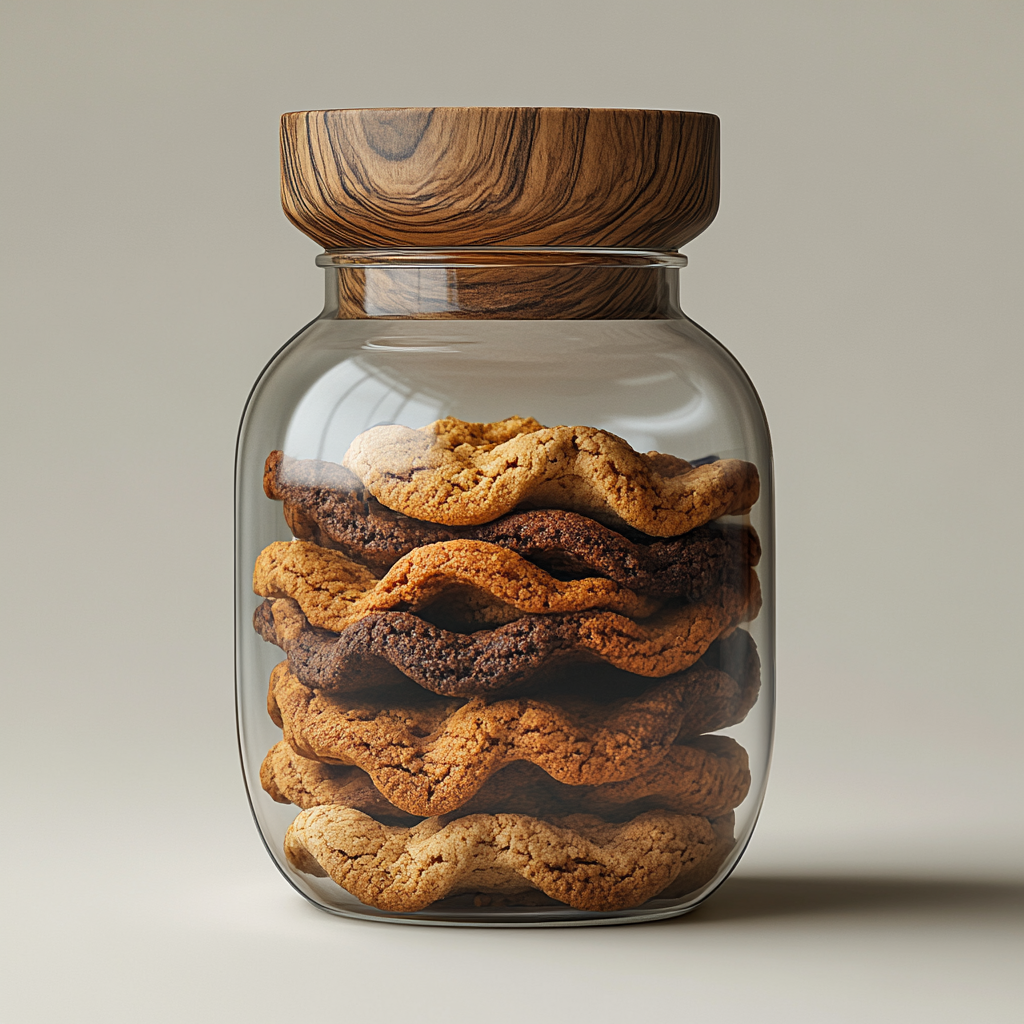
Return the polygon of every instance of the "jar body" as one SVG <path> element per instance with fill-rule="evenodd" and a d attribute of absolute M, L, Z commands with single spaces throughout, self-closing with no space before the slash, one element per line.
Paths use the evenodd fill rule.
<path fill-rule="evenodd" d="M 762 800 L 771 750 L 774 671 L 774 571 L 771 449 L 766 423 L 754 389 L 732 355 L 668 301 L 643 319 L 487 317 L 439 308 L 433 268 L 415 279 L 409 317 L 372 306 L 373 270 L 363 274 L 362 317 L 347 318 L 329 269 L 329 307 L 273 358 L 254 388 L 241 423 L 236 470 L 237 707 L 243 769 L 257 826 L 282 873 L 308 900 L 338 914 L 411 923 L 494 925 L 565 925 L 658 919 L 693 909 L 728 875 L 748 840 Z M 614 512 L 624 487 L 601 482 L 625 441 L 636 453 L 665 453 L 694 465 L 751 465 L 757 499 L 681 532 L 669 524 L 650 534 Z M 384 466 L 412 506 L 376 486 L 374 458 L 393 461 L 438 421 L 448 422 L 448 447 L 470 460 L 459 474 L 431 448 L 406 473 Z M 606 514 L 572 503 L 579 486 L 504 487 L 558 461 L 563 473 L 609 499 Z M 459 511 L 484 474 L 490 505 Z M 415 505 L 419 478 L 427 490 L 448 487 L 444 501 Z M 485 437 L 472 425 L 512 423 Z M 674 271 L 648 269 L 671 289 Z M 729 585 L 733 610 L 718 615 Z M 679 472 L 654 459 L 651 472 Z M 375 292 L 394 292 L 392 273 Z"/>

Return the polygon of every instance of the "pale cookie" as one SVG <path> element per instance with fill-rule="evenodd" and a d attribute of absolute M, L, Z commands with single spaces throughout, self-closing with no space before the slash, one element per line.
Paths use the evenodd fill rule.
<path fill-rule="evenodd" d="M 556 781 L 534 764 L 517 762 L 493 774 L 473 797 L 459 809 L 459 813 L 518 813 L 541 817 L 579 813 L 593 814 L 608 820 L 625 820 L 651 808 L 714 818 L 727 813 L 744 801 L 751 784 L 746 752 L 732 739 L 721 736 L 706 736 L 673 745 L 662 760 L 631 780 L 596 786 L 570 786 Z M 349 766 L 331 765 L 301 757 L 283 740 L 268 752 L 260 771 L 261 786 L 276 802 L 293 803 L 304 809 L 331 803 L 351 807 L 390 823 L 412 824 L 416 819 L 384 799 L 363 770 Z"/>
<path fill-rule="evenodd" d="M 735 846 L 735 814 L 731 812 L 723 816 L 708 819 L 716 839 L 714 851 L 710 856 L 681 871 L 671 883 L 653 898 L 658 901 L 667 900 L 692 899 L 722 871 L 727 858 Z M 448 897 L 435 903 L 431 909 L 439 910 L 488 907 L 499 910 L 508 907 L 554 907 L 560 904 L 536 889 L 523 889 L 521 882 L 513 881 L 503 893 L 469 893 Z M 408 823 L 414 823 L 415 819 L 408 819 Z M 387 824 L 398 823 L 387 820 Z"/>
<path fill-rule="evenodd" d="M 609 701 L 562 693 L 557 703 L 530 698 L 508 699 L 487 703 L 481 697 L 466 701 L 439 697 L 407 688 L 397 693 L 383 688 L 369 695 L 340 697 L 316 691 L 300 683 L 285 661 L 272 671 L 267 707 L 291 748 L 305 758 L 362 768 L 385 799 L 405 812 L 425 817 L 448 813 L 466 804 L 495 772 L 516 761 L 529 761 L 557 780 L 575 787 L 625 782 L 652 768 L 667 755 L 677 736 L 697 735 L 706 724 L 718 728 L 728 706 L 735 706 L 737 683 L 718 669 L 700 666 L 654 684 L 644 691 Z M 624 804 L 637 797 L 635 792 L 625 785 L 617 798 Z"/>
<path fill-rule="evenodd" d="M 716 838 L 715 848 L 710 856 L 693 864 L 687 869 L 683 869 L 667 887 L 656 895 L 655 900 L 678 900 L 684 898 L 693 898 L 721 872 L 727 858 L 736 845 L 734 836 L 735 814 L 731 812 L 720 817 L 708 819 Z M 460 908 L 469 906 L 499 908 L 521 906 L 558 906 L 557 902 L 537 890 L 522 890 L 515 882 L 506 893 L 490 893 L 450 897 L 435 905 L 435 909 Z"/>
<path fill-rule="evenodd" d="M 448 695 L 492 694 L 529 685 L 538 672 L 566 662 L 601 661 L 627 672 L 658 678 L 694 665 L 715 639 L 755 616 L 760 609 L 760 592 L 755 571 L 750 570 L 747 587 L 721 586 L 696 605 L 668 606 L 646 620 L 636 621 L 614 612 L 594 611 L 524 616 L 495 629 L 466 633 L 453 632 L 406 611 L 369 613 L 337 634 L 311 626 L 299 606 L 290 599 L 267 600 L 254 612 L 254 627 L 264 639 L 283 648 L 303 680 L 321 689 L 339 690 L 361 688 L 402 674 L 432 692 Z"/>
<path fill-rule="evenodd" d="M 338 805 L 326 805 L 301 812 L 287 831 L 284 846 L 288 861 L 300 871 L 330 878 L 360 901 L 386 911 L 413 912 L 458 892 L 501 893 L 533 888 L 580 911 L 616 911 L 638 906 L 665 890 L 680 874 L 693 872 L 716 854 L 717 838 L 707 818 L 651 811 L 618 825 L 584 814 L 546 820 L 519 814 L 472 815 L 451 820 L 436 817 L 409 828 L 385 825 L 362 812 Z"/>
<path fill-rule="evenodd" d="M 546 614 L 597 609 L 613 611 L 631 617 L 647 617 L 659 608 L 662 601 L 640 596 L 608 579 L 558 580 L 512 551 L 480 541 L 454 540 L 421 547 L 401 558 L 381 580 L 343 554 L 302 540 L 270 544 L 257 559 L 253 580 L 254 593 L 264 597 L 295 599 L 312 626 L 339 632 L 369 614 L 393 610 L 421 612 L 433 609 L 451 623 L 470 628 L 501 625 L 528 614 Z"/>
<path fill-rule="evenodd" d="M 655 452 L 639 454 L 617 435 L 586 426 L 545 428 L 535 420 L 512 417 L 494 424 L 469 423 L 453 418 L 443 419 L 417 430 L 397 425 L 375 427 L 357 436 L 342 461 L 383 505 L 415 518 L 448 525 L 480 524 L 492 521 L 520 506 L 570 509 L 615 526 L 624 523 L 651 536 L 675 537 L 724 515 L 744 513 L 756 502 L 760 488 L 755 465 L 737 460 L 722 460 L 695 467 L 676 457 Z"/>
<path fill-rule="evenodd" d="M 386 508 L 370 495 L 356 476 L 338 464 L 314 460 L 296 460 L 276 450 L 267 459 L 264 477 L 266 496 L 284 502 L 284 516 L 295 537 L 345 552 L 382 576 L 401 558 L 420 546 L 456 539 L 479 540 L 507 548 L 550 571 L 608 578 L 636 592 L 658 597 L 697 601 L 728 572 L 757 564 L 761 553 L 757 535 L 749 526 L 709 523 L 674 539 L 656 540 L 626 528 L 631 537 L 577 513 L 556 508 L 510 513 L 490 523 L 471 526 L 446 526 L 417 520 Z"/>

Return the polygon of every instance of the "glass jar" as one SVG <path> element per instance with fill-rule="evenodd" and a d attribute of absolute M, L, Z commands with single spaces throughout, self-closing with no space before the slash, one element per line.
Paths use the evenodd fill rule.
<path fill-rule="evenodd" d="M 750 837 L 764 793 L 771 746 L 774 663 L 772 465 L 767 425 L 754 388 L 736 360 L 678 307 L 679 246 L 708 224 L 717 209 L 717 118 L 681 112 L 471 109 L 303 112 L 283 118 L 284 195 L 288 215 L 323 245 L 328 297 L 322 314 L 277 353 L 255 384 L 241 422 L 236 467 L 237 701 L 241 757 L 254 817 L 271 855 L 292 886 L 318 906 L 345 916 L 423 924 L 570 925 L 653 920 L 692 910 L 728 875 Z M 601 206 L 617 171 L 637 179 L 636 166 L 650 167 L 634 223 L 621 229 L 622 196 Z M 505 200 L 517 189 L 533 198 L 529 217 Z"/>

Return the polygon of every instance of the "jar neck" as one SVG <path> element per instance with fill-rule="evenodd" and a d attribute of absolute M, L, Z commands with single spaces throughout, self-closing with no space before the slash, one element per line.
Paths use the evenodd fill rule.
<path fill-rule="evenodd" d="M 673 319 L 681 315 L 677 302 L 679 268 L 687 264 L 681 254 L 609 249 L 490 249 L 329 250 L 316 260 L 326 271 L 325 319 Z"/>

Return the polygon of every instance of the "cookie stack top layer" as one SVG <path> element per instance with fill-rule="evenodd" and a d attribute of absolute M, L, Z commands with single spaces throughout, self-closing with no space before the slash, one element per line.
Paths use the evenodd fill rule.
<path fill-rule="evenodd" d="M 374 427 L 356 437 L 343 460 L 379 502 L 394 510 L 435 524 L 464 525 L 487 523 L 523 505 L 548 508 L 568 508 L 615 527 L 626 525 L 654 537 L 675 537 L 724 515 L 744 513 L 758 500 L 759 484 L 756 466 L 739 460 L 721 460 L 694 467 L 681 458 L 655 452 L 640 454 L 615 434 L 587 426 L 547 428 L 534 419 L 514 416 L 494 423 L 472 423 L 449 417 L 417 430 L 398 425 Z"/>

